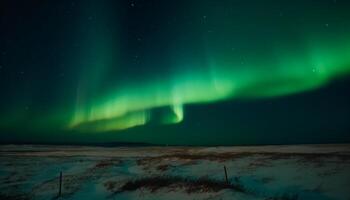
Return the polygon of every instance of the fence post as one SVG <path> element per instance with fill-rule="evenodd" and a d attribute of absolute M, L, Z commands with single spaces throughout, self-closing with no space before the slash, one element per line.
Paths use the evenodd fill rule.
<path fill-rule="evenodd" d="M 62 171 L 60 172 L 59 185 L 59 191 L 58 196 L 60 197 L 61 196 L 62 188 Z"/>
<path fill-rule="evenodd" d="M 224 168 L 225 176 L 226 184 L 229 184 L 227 173 L 227 170 L 225 165 L 224 164 Z"/>

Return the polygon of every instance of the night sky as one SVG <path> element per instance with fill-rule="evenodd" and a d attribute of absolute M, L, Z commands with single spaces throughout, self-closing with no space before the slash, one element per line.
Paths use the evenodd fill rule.
<path fill-rule="evenodd" d="M 1 143 L 68 143 L 141 142 L 156 144 L 193 145 L 233 145 L 311 143 L 350 143 L 350 0 L 266 0 L 125 0 L 121 1 L 77 0 L 46 1 L 42 0 L 2 0 L 0 7 L 0 133 Z"/>

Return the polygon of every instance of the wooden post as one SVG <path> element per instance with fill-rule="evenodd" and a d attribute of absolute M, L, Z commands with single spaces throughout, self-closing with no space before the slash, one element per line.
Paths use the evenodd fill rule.
<path fill-rule="evenodd" d="M 62 171 L 60 172 L 59 185 L 59 191 L 58 196 L 60 197 L 61 196 L 62 188 Z"/>
<path fill-rule="evenodd" d="M 229 184 L 227 173 L 227 170 L 225 165 L 224 164 L 224 169 L 225 175 L 226 183 Z"/>

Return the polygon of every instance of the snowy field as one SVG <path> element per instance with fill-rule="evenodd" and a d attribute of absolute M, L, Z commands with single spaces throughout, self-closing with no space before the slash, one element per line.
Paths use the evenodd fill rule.
<path fill-rule="evenodd" d="M 279 200 L 326 200 L 331 199 L 350 200 L 350 145 L 307 145 L 285 146 L 231 147 L 120 147 L 113 148 L 93 147 L 51 146 L 26 146 L 6 145 L 0 146 L 0 199 L 40 199 L 44 200 L 53 199 L 145 199 L 150 200 L 165 199 L 169 200 L 194 199 Z M 59 172 L 63 172 L 62 191 L 59 197 Z M 226 166 L 228 180 L 226 181 L 224 170 Z"/>

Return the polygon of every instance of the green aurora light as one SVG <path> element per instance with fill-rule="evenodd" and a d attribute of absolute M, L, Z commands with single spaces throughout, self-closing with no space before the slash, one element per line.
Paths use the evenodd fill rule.
<path fill-rule="evenodd" d="M 292 55 L 279 55 L 280 58 L 287 58 L 282 61 L 274 63 L 259 63 L 260 66 L 268 65 L 271 70 L 266 70 L 266 68 L 253 66 L 246 70 L 238 70 L 233 66 L 238 65 L 238 63 L 230 65 L 224 63 L 234 63 L 233 58 L 217 61 L 210 65 L 203 67 L 207 70 L 184 72 L 179 70 L 174 77 L 165 78 L 161 80 L 150 80 L 140 85 L 132 85 L 109 92 L 105 97 L 97 98 L 91 106 L 82 105 L 78 105 L 70 127 L 74 129 L 82 129 L 85 131 L 104 131 L 119 130 L 146 124 L 151 118 L 150 111 L 155 108 L 170 106 L 169 115 L 164 118 L 163 123 L 180 123 L 184 118 L 184 111 L 183 106 L 186 104 L 213 103 L 219 101 L 238 98 L 268 98 L 313 90 L 323 86 L 339 76 L 347 75 L 350 71 L 350 45 L 348 42 L 343 44 L 333 45 L 316 46 L 308 52 L 303 51 L 297 52 Z"/>
<path fill-rule="evenodd" d="M 21 82 L 14 84 L 15 95 L 4 99 L 15 99 L 12 104 L 6 103 L 0 117 L 0 127 L 7 130 L 18 129 L 42 132 L 53 131 L 91 133 L 115 132 L 152 123 L 161 125 L 183 123 L 186 119 L 186 106 L 196 104 L 214 104 L 226 101 L 271 99 L 316 90 L 325 86 L 337 79 L 347 78 L 350 73 L 350 17 L 345 0 L 336 2 L 324 0 L 319 2 L 307 1 L 294 2 L 286 1 L 254 1 L 224 0 L 219 2 L 211 1 L 184 1 L 151 3 L 154 1 L 140 3 L 136 2 L 134 7 L 124 2 L 103 2 L 92 0 L 74 4 L 73 16 L 61 16 L 55 21 L 48 24 L 63 23 L 46 30 L 45 35 L 64 35 L 63 39 L 51 46 L 64 46 L 57 51 L 68 56 L 59 61 L 64 67 L 66 77 L 59 84 L 55 79 L 43 81 L 36 77 L 27 82 L 32 89 L 18 89 Z M 37 46 L 30 41 L 42 41 L 32 33 L 33 39 L 27 41 L 32 52 Z M 48 103 L 40 98 L 51 92 L 54 100 Z M 40 70 L 47 68 L 48 64 L 42 61 Z M 41 85 L 48 85 L 44 92 L 39 89 Z M 33 109 L 22 109 L 32 103 Z M 26 64 L 17 60 L 19 68 Z M 41 103 L 49 108 L 40 110 Z M 69 2 L 64 8 L 72 6 Z M 39 11 L 46 15 L 48 11 Z M 156 113 L 162 108 L 162 114 Z M 52 58 L 48 55 L 47 61 Z"/>

